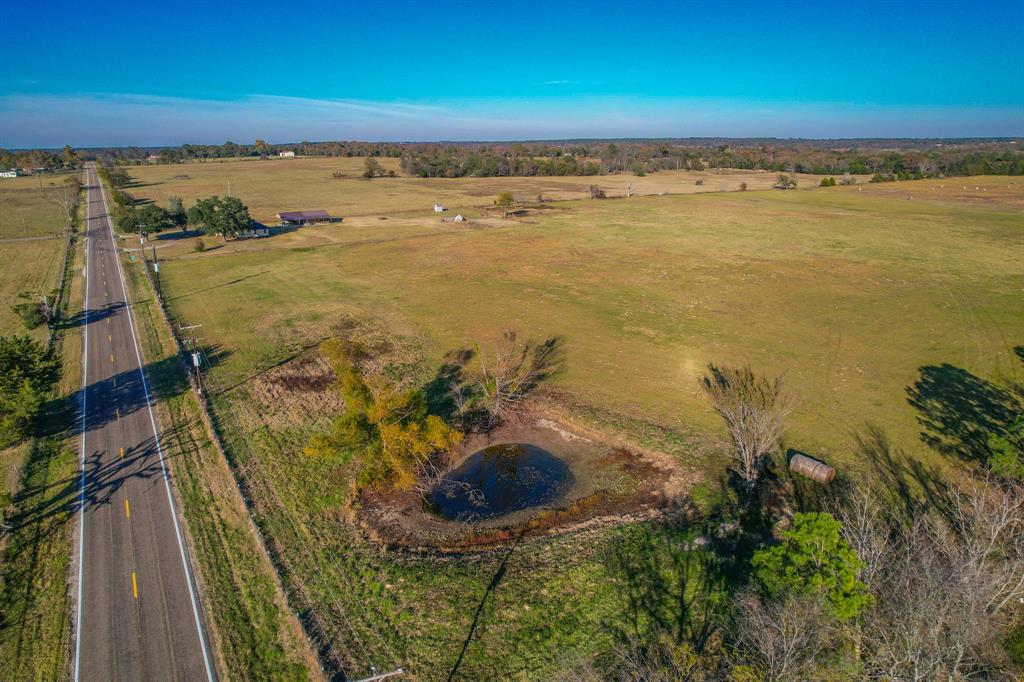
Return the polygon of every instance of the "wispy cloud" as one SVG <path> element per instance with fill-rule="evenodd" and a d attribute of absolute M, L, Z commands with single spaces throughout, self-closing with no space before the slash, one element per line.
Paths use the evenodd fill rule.
<path fill-rule="evenodd" d="M 617 97 L 571 97 L 563 95 L 529 99 L 447 99 L 430 102 L 395 102 L 256 94 L 236 99 L 200 99 L 132 94 L 84 94 L 69 95 L 19 94 L 0 95 L 0 147 L 58 146 L 173 145 L 188 143 L 249 142 L 259 137 L 274 142 L 338 139 L 383 140 L 493 140 L 607 137 L 764 136 L 769 137 L 858 137 L 1017 135 L 1024 133 L 1024 107 L 906 107 L 827 103 L 791 103 L 720 99 Z"/>
<path fill-rule="evenodd" d="M 559 85 L 577 85 L 582 82 L 577 80 L 559 79 L 561 80 L 551 80 L 545 81 L 541 84 L 550 86 Z"/>

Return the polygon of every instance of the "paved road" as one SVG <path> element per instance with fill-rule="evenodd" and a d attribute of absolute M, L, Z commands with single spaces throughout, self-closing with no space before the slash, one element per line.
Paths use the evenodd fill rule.
<path fill-rule="evenodd" d="M 87 171 L 86 339 L 84 353 L 84 386 L 81 419 L 82 475 L 78 578 L 79 585 L 74 678 L 89 681 L 140 680 L 213 680 L 212 667 L 180 524 L 175 512 L 148 386 L 143 372 L 130 310 L 125 306 L 126 294 L 99 180 L 91 164 Z"/>

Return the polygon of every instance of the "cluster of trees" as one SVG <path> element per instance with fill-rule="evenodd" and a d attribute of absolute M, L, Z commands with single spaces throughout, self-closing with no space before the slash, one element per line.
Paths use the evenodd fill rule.
<path fill-rule="evenodd" d="M 181 197 L 171 196 L 166 207 L 151 203 L 141 203 L 121 188 L 131 184 L 131 178 L 124 169 L 99 166 L 99 174 L 113 188 L 111 194 L 114 207 L 112 214 L 116 228 L 122 232 L 158 233 L 169 229 L 179 229 L 184 232 L 189 227 L 211 234 L 217 234 L 227 239 L 235 238 L 240 232 L 250 229 L 253 221 L 247 207 L 238 198 L 229 196 L 223 197 L 216 196 L 200 199 L 191 207 L 186 210 Z"/>
<path fill-rule="evenodd" d="M 82 168 L 83 160 L 79 153 L 71 147 L 66 145 L 62 150 L 58 151 L 41 149 L 23 150 L 9 150 L 0 148 L 0 169 L 15 168 L 20 168 L 32 170 L 40 168 L 50 171 L 61 170 L 76 170 Z"/>
<path fill-rule="evenodd" d="M 402 156 L 401 165 L 405 173 L 421 177 L 470 177 L 541 176 L 596 176 L 609 171 L 597 161 L 562 154 L 552 157 L 541 157 L 488 150 L 473 150 L 465 154 L 461 148 L 445 148 L 419 153 L 409 153 Z"/>
<path fill-rule="evenodd" d="M 215 196 L 198 200 L 195 205 L 189 208 L 186 213 L 188 225 L 201 230 L 208 234 L 219 234 L 225 239 L 235 238 L 239 233 L 251 228 L 253 222 L 247 207 L 236 197 L 226 196 L 222 198 Z"/>
<path fill-rule="evenodd" d="M 613 548 L 609 565 L 624 567 L 631 608 L 646 615 L 609 655 L 595 662 L 567 666 L 557 678 L 582 682 L 604 680 L 779 681 L 1016 679 L 1024 657 L 1021 605 L 1024 594 L 1024 417 L 989 437 L 987 468 L 949 482 L 927 475 L 916 480 L 921 489 L 915 492 L 906 480 L 879 487 L 843 480 L 796 498 L 795 485 L 772 477 L 772 452 L 776 450 L 791 403 L 782 380 L 759 376 L 748 368 L 710 367 L 700 386 L 724 420 L 732 442 L 736 486 L 694 521 L 702 536 L 699 545 L 691 532 L 661 547 L 651 543 L 626 548 L 624 562 Z M 881 432 L 872 430 L 857 439 L 857 448 L 871 461 L 892 462 L 894 455 Z M 780 496 L 799 509 L 789 517 L 759 503 Z M 702 557 L 696 565 L 686 557 Z"/>
<path fill-rule="evenodd" d="M 29 435 L 46 395 L 60 377 L 60 363 L 54 353 L 43 344 L 27 336 L 0 336 L 0 448 L 6 447 Z"/>
<path fill-rule="evenodd" d="M 349 141 L 307 142 L 280 145 L 258 140 L 250 145 L 227 142 L 221 145 L 187 145 L 171 148 L 121 148 L 81 151 L 80 156 L 100 159 L 113 164 L 151 163 L 155 153 L 158 164 L 244 156 L 272 157 L 282 150 L 292 150 L 304 156 L 356 156 L 401 158 L 404 172 L 421 177 L 460 177 L 598 175 L 609 173 L 642 174 L 672 169 L 705 170 L 709 168 L 732 168 L 827 175 L 860 174 L 876 176 L 877 180 L 989 174 L 1024 175 L 1024 153 L 1015 140 L 962 139 L 958 140 L 812 140 L 689 138 L 656 140 L 577 140 L 564 142 L 480 143 L 370 143 Z"/>
<path fill-rule="evenodd" d="M 393 170 L 386 170 L 380 163 L 376 157 L 367 157 L 364 163 L 364 168 L 363 177 L 369 179 L 386 176 L 395 178 L 396 174 Z M 336 179 L 344 176 L 335 172 L 334 176 Z"/>

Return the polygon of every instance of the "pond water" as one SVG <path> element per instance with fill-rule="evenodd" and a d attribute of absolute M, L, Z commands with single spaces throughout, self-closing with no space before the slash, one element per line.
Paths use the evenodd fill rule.
<path fill-rule="evenodd" d="M 543 449 L 533 445 L 522 443 L 492 445 L 473 454 L 442 480 L 427 497 L 431 511 L 445 518 L 462 521 L 485 520 L 528 508 L 553 502 L 566 494 L 574 484 L 574 476 L 564 461 Z"/>

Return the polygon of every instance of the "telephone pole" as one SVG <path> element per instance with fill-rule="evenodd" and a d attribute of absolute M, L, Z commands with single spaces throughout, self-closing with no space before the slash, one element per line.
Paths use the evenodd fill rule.
<path fill-rule="evenodd" d="M 157 250 L 155 244 L 152 246 L 153 262 L 153 270 L 155 277 L 156 286 L 158 297 L 162 300 L 162 289 L 160 283 L 160 275 L 159 264 L 157 256 Z"/>
<path fill-rule="evenodd" d="M 202 327 L 200 324 L 184 326 L 179 324 L 179 332 L 190 332 L 189 336 L 185 338 L 185 342 L 190 355 L 190 359 L 195 378 L 197 394 L 202 394 L 203 390 L 201 370 L 201 354 L 198 348 L 195 329 Z"/>

